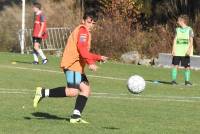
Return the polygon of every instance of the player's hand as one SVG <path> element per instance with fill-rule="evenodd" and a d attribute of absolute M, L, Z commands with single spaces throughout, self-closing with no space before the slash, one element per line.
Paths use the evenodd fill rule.
<path fill-rule="evenodd" d="M 101 60 L 102 62 L 106 62 L 108 59 L 109 58 L 105 56 L 101 56 Z"/>
<path fill-rule="evenodd" d="M 190 50 L 188 50 L 185 55 L 185 56 L 189 56 L 190 54 Z"/>
<path fill-rule="evenodd" d="M 38 37 L 42 37 L 42 33 L 40 33 L 39 32 Z"/>
<path fill-rule="evenodd" d="M 98 66 L 95 65 L 95 64 L 92 64 L 88 65 L 88 66 L 91 71 L 96 71 L 98 67 Z"/>
<path fill-rule="evenodd" d="M 175 56 L 175 52 L 173 50 L 172 52 L 172 56 Z"/>

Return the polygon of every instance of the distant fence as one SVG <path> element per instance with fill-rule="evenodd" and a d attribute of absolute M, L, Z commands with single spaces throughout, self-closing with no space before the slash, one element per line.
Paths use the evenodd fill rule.
<path fill-rule="evenodd" d="M 172 60 L 172 55 L 168 53 L 159 53 L 159 56 L 158 61 L 161 66 L 171 66 Z M 195 56 L 191 56 L 191 67 L 193 68 L 200 69 L 200 56 L 194 55 Z"/>
<path fill-rule="evenodd" d="M 41 45 L 41 49 L 46 50 L 60 50 L 64 48 L 66 44 L 66 39 L 67 39 L 71 32 L 70 28 L 62 27 L 60 28 L 47 28 L 48 38 L 46 40 L 42 41 Z M 32 51 L 33 46 L 32 35 L 32 31 L 34 30 L 30 29 L 25 29 L 24 31 L 25 35 L 24 48 L 25 53 L 30 53 L 28 52 Z M 19 30 L 18 34 L 19 38 L 19 43 L 20 43 L 22 39 L 21 35 L 22 37 L 22 30 Z"/>

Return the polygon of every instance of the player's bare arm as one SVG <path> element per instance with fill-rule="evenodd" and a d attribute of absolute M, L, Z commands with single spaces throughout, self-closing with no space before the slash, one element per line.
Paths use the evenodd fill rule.
<path fill-rule="evenodd" d="M 175 48 L 176 42 L 176 36 L 173 41 L 172 54 L 174 56 L 175 56 L 175 52 L 176 52 Z"/>
<path fill-rule="evenodd" d="M 193 47 L 193 37 L 190 37 L 189 40 L 189 45 L 186 55 L 191 55 L 191 54 Z"/>
<path fill-rule="evenodd" d="M 45 24 L 44 22 L 41 22 L 41 28 L 39 32 L 38 37 L 42 37 L 43 32 Z"/>

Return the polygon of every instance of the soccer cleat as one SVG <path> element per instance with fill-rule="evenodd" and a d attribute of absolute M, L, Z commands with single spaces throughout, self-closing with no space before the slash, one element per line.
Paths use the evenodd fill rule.
<path fill-rule="evenodd" d="M 81 123 L 85 124 L 89 124 L 90 123 L 80 118 L 75 118 L 77 119 L 71 118 L 70 121 L 70 123 L 74 124 Z"/>
<path fill-rule="evenodd" d="M 40 87 L 37 87 L 36 90 L 35 96 L 33 102 L 33 107 L 36 108 L 38 104 L 41 100 L 43 98 L 42 95 L 42 89 L 44 88 Z"/>
<path fill-rule="evenodd" d="M 177 82 L 176 81 L 172 81 L 171 84 L 173 85 L 177 85 Z"/>
<path fill-rule="evenodd" d="M 34 61 L 31 63 L 36 65 L 40 63 L 36 61 L 35 61 Z"/>
<path fill-rule="evenodd" d="M 48 61 L 48 59 L 43 59 L 42 62 L 42 64 L 46 64 Z"/>
<path fill-rule="evenodd" d="M 185 85 L 188 86 L 192 86 L 192 83 L 188 81 L 185 81 Z"/>

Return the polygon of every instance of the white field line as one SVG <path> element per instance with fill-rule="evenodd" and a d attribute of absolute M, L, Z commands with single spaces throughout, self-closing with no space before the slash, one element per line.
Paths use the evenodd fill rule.
<path fill-rule="evenodd" d="M 119 94 L 105 93 L 101 93 L 93 92 L 91 96 L 91 97 L 95 98 L 104 99 L 110 99 L 127 100 L 133 100 L 150 101 L 156 101 L 173 102 L 200 102 L 200 97 L 194 96 L 187 97 L 185 96 L 159 96 L 143 95 L 136 95 L 130 96 L 130 94 Z M 27 89 L 12 89 L 0 88 L 0 94 L 30 94 L 34 95 L 34 93 L 35 91 Z"/>
<path fill-rule="evenodd" d="M 60 74 L 64 73 L 62 71 L 58 71 L 52 70 L 42 69 L 30 68 L 22 67 L 12 66 L 0 65 L 1 68 L 5 68 L 16 69 L 25 70 L 29 70 L 43 72 L 56 73 Z M 127 79 L 123 78 L 109 77 L 105 76 L 91 75 L 86 75 L 89 77 L 104 79 L 116 80 L 123 81 L 127 81 Z M 181 87 L 185 87 L 184 83 L 179 83 L 181 84 L 175 86 Z M 155 83 L 152 81 L 153 82 L 149 81 L 145 81 L 148 83 L 152 83 L 158 85 L 163 83 Z M 194 85 L 193 83 L 193 86 L 197 86 L 199 85 L 195 83 Z"/>
<path fill-rule="evenodd" d="M 29 89 L 12 89 L 8 88 L 10 89 L 6 88 L 0 88 L 0 91 L 8 91 L 13 92 L 17 91 L 24 92 L 35 92 L 35 89 L 34 91 Z"/>
<path fill-rule="evenodd" d="M 133 98 L 135 97 L 125 97 L 111 96 L 93 96 L 91 97 L 97 98 L 112 99 L 127 100 L 134 100 L 149 101 L 157 101 L 172 102 L 190 102 L 188 103 L 200 102 L 199 100 L 191 100 L 187 99 L 189 100 L 185 99 L 171 99 L 161 98 L 163 99 L 159 98 L 151 98 L 139 97 Z"/>
<path fill-rule="evenodd" d="M 23 67 L 12 66 L 8 66 L 0 65 L 1 68 L 7 68 L 14 69 L 27 70 L 38 71 L 43 72 L 58 73 L 60 74 L 64 72 L 52 70 L 42 69 L 29 68 Z M 120 78 L 110 77 L 102 76 L 92 75 L 88 75 L 86 76 L 97 78 L 107 79 L 116 80 L 126 81 L 128 79 Z"/>
<path fill-rule="evenodd" d="M 199 99 L 200 101 L 200 96 L 187 96 L 189 97 L 183 96 L 159 96 L 153 95 L 155 96 L 151 95 L 145 95 L 135 94 L 135 95 L 133 94 L 134 97 L 141 97 L 156 98 L 167 98 L 171 99 L 169 98 L 176 99 Z M 92 92 L 92 95 L 97 95 L 112 96 L 129 96 L 130 98 L 130 94 L 122 93 L 113 93 L 97 92 Z M 14 89 L 0 88 L 0 91 L 4 91 L 15 92 L 27 92 L 34 93 L 35 91 L 35 89 L 31 90 L 32 89 Z"/>
<path fill-rule="evenodd" d="M 31 94 L 27 92 L 10 92 L 4 91 L 0 91 L 0 94 Z"/>

